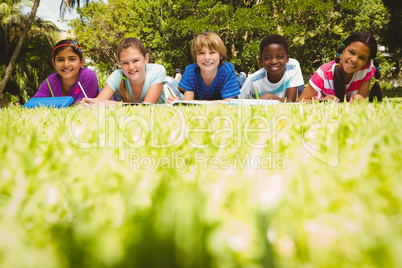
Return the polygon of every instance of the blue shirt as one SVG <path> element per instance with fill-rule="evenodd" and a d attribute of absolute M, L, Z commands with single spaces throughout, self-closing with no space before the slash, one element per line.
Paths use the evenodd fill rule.
<path fill-rule="evenodd" d="M 198 65 L 195 63 L 187 66 L 178 86 L 187 91 L 194 91 L 194 100 L 219 100 L 236 97 L 240 94 L 239 86 L 236 78 L 236 74 L 233 66 L 230 62 L 226 62 L 222 65 L 218 66 L 217 73 L 212 83 L 209 87 L 206 86 L 201 76 L 201 71 Z"/>

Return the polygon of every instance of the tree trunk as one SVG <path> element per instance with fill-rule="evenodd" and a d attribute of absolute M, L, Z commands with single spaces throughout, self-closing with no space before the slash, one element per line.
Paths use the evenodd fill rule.
<path fill-rule="evenodd" d="M 9 79 L 10 78 L 16 61 L 18 57 L 20 51 L 22 47 L 23 42 L 27 34 L 31 27 L 31 25 L 36 15 L 37 10 L 39 6 L 40 0 L 35 0 L 25 27 L 19 39 L 11 58 L 5 73 L 5 75 L 0 85 L 0 97 L 3 92 Z"/>

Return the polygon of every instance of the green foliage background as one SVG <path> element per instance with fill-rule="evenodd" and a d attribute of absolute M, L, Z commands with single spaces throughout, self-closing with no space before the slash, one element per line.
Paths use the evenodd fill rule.
<path fill-rule="evenodd" d="M 81 109 L 76 107 L 61 110 L 44 108 L 33 109 L 7 108 L 0 110 L 0 236 L 0 267 L 399 267 L 401 261 L 402 239 L 401 182 L 402 142 L 401 138 L 402 104 L 386 100 L 382 103 L 281 105 L 258 107 L 209 106 L 195 107 L 174 107 L 164 106 Z M 274 159 L 264 167 L 252 166 L 250 157 L 246 167 L 234 166 L 236 157 L 248 156 L 261 159 L 270 156 Z M 186 135 L 170 146 L 157 147 L 175 139 L 184 127 Z M 159 160 L 168 157 L 168 162 L 148 167 L 147 159 Z M 174 157 L 185 160 L 188 166 L 184 169 Z M 201 154 L 201 161 L 196 160 L 196 154 Z"/>
<path fill-rule="evenodd" d="M 387 77 L 391 74 L 396 78 L 400 72 L 402 49 L 398 40 L 402 37 L 400 30 L 401 4 L 396 0 L 362 0 L 350 1 L 294 0 L 218 1 L 205 0 L 197 1 L 183 1 L 159 0 L 155 1 L 133 0 L 110 0 L 107 5 L 101 1 L 93 1 L 79 9 L 80 18 L 70 22 L 79 41 L 86 48 L 87 62 L 94 66 L 100 80 L 100 88 L 104 85 L 105 77 L 109 76 L 112 70 L 119 67 L 116 61 L 116 48 L 122 38 L 132 36 L 140 38 L 149 50 L 152 62 L 163 64 L 171 76 L 175 68 L 183 68 L 194 61 L 190 54 L 190 43 L 198 33 L 208 30 L 216 32 L 222 37 L 228 49 L 229 59 L 238 72 L 251 73 L 262 67 L 259 61 L 259 43 L 262 38 L 271 33 L 283 34 L 288 40 L 290 45 L 290 56 L 299 60 L 301 64 L 306 83 L 313 72 L 322 64 L 334 58 L 336 47 L 350 33 L 356 31 L 368 31 L 379 38 L 379 43 L 386 46 L 386 56 L 381 56 L 381 65 L 383 77 Z M 59 37 L 55 24 L 37 18 L 32 26 L 18 59 L 10 81 L 7 85 L 3 99 L 8 99 L 12 94 L 23 103 L 36 92 L 41 82 L 54 71 L 49 53 Z M 33 0 L 0 0 L 0 77 L 2 77 L 27 18 L 21 11 L 24 6 L 31 6 Z M 385 89 L 396 89 L 389 82 Z M 71 4 L 77 4 L 76 1 L 67 1 Z"/>
<path fill-rule="evenodd" d="M 147 1 L 143 0 L 110 0 L 107 4 L 101 2 L 92 2 L 87 7 L 79 9 L 80 19 L 73 20 L 72 26 L 78 39 L 86 46 L 88 55 L 100 70 L 108 72 L 118 67 L 115 54 L 118 43 L 124 37 L 134 36 L 143 41 L 150 54 L 152 61 L 163 64 L 172 76 L 174 68 L 182 68 L 194 62 L 190 53 L 190 45 L 193 38 L 199 33 L 209 30 L 219 34 L 227 46 L 229 59 L 238 72 L 252 73 L 262 67 L 259 62 L 259 41 L 269 34 L 276 33 L 284 35 L 290 44 L 290 56 L 300 61 L 304 75 L 309 75 L 325 62 L 333 59 L 337 46 L 353 31 L 364 31 L 379 35 L 389 21 L 389 13 L 380 0 L 334 1 L 306 0 L 295 0 L 221 1 L 217 2 L 210 0 L 189 1 L 181 0 L 176 1 L 166 0 Z"/>
<path fill-rule="evenodd" d="M 18 99 L 23 103 L 30 97 L 32 97 L 39 87 L 40 83 L 50 74 L 55 71 L 51 62 L 51 51 L 59 36 L 57 27 L 52 23 L 36 17 L 33 23 L 19 55 L 12 74 L 12 78 L 8 81 L 4 95 L 10 95 L 18 96 Z M 24 7 L 31 7 L 32 1 L 13 0 L 15 1 L 5 0 L 0 0 L 0 78 L 3 78 L 6 69 L 28 17 L 22 11 Z"/>

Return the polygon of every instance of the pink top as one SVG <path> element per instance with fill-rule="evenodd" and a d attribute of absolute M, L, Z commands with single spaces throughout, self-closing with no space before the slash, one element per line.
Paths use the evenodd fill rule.
<path fill-rule="evenodd" d="M 334 95 L 334 88 L 333 79 L 335 66 L 335 62 L 334 60 L 321 66 L 313 75 L 309 81 L 309 84 L 318 92 L 314 98 L 316 99 L 324 97 L 328 95 Z M 357 93 L 362 83 L 362 82 L 370 80 L 374 76 L 375 68 L 371 60 L 363 68 L 353 74 L 353 76 L 349 84 L 346 85 L 345 93 L 348 98 Z"/>

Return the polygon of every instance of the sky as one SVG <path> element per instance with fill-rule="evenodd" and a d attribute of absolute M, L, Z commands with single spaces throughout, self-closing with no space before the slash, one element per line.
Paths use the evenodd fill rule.
<path fill-rule="evenodd" d="M 78 17 L 78 15 L 74 9 L 71 13 L 67 10 L 64 17 L 64 21 L 63 22 L 59 21 L 60 7 L 61 0 L 41 0 L 40 3 L 39 7 L 37 11 L 36 16 L 41 18 L 45 20 L 52 21 L 59 29 L 63 29 L 66 30 L 72 28 L 68 26 L 68 20 L 70 20 Z"/>

